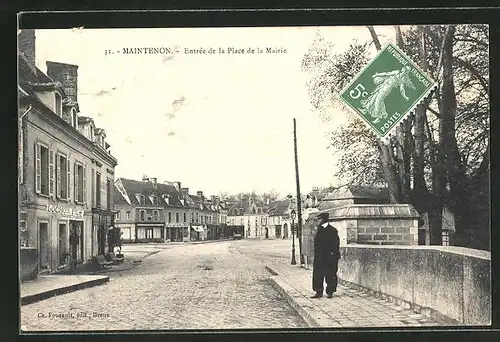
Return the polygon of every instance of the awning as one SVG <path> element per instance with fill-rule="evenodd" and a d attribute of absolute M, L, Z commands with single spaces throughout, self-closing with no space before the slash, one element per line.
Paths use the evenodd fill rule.
<path fill-rule="evenodd" d="M 203 232 L 205 231 L 203 226 L 192 226 L 193 229 L 197 232 Z"/>

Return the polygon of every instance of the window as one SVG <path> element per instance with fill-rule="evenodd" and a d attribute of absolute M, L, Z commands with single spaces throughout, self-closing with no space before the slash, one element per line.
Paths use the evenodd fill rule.
<path fill-rule="evenodd" d="M 194 213 L 191 213 L 191 222 L 194 222 Z"/>
<path fill-rule="evenodd" d="M 95 169 L 92 169 L 91 178 L 91 203 L 92 207 L 95 207 Z"/>
<path fill-rule="evenodd" d="M 172 217 L 172 213 L 170 212 L 168 212 L 168 223 L 171 223 Z"/>
<path fill-rule="evenodd" d="M 176 216 L 176 223 L 179 223 L 180 219 L 179 221 L 179 214 L 177 211 Z"/>
<path fill-rule="evenodd" d="M 157 210 L 153 210 L 153 221 L 159 221 L 159 211 Z"/>
<path fill-rule="evenodd" d="M 115 214 L 115 220 L 118 221 L 120 220 L 120 213 L 119 212 Z"/>
<path fill-rule="evenodd" d="M 60 199 L 69 199 L 69 195 L 70 185 L 69 183 L 70 179 L 70 163 L 66 156 L 62 154 L 58 154 L 57 161 L 56 166 L 57 164 L 57 187 L 56 185 L 57 191 L 57 197 Z"/>
<path fill-rule="evenodd" d="M 126 218 L 127 220 L 131 220 L 131 213 L 132 212 L 128 211 L 126 213 Z"/>
<path fill-rule="evenodd" d="M 92 141 L 94 141 L 94 129 L 92 125 L 90 125 L 89 128 L 89 139 Z"/>
<path fill-rule="evenodd" d="M 83 165 L 79 163 L 75 163 L 74 166 L 75 166 L 74 179 L 74 191 L 75 201 L 79 203 L 83 203 L 85 202 L 86 194 L 86 169 Z"/>
<path fill-rule="evenodd" d="M 55 112 L 58 116 L 62 117 L 62 98 L 60 94 L 59 93 L 55 93 Z"/>
<path fill-rule="evenodd" d="M 137 198 L 139 202 L 141 205 L 145 205 L 145 196 L 141 194 L 138 194 Z"/>
<path fill-rule="evenodd" d="M 73 108 L 71 111 L 72 126 L 78 129 L 78 121 L 76 109 Z"/>
<path fill-rule="evenodd" d="M 106 197 L 106 202 L 107 208 L 108 210 L 112 208 L 111 197 L 111 181 L 108 177 L 107 181 L 107 185 L 106 192 L 107 190 Z"/>
<path fill-rule="evenodd" d="M 449 246 L 450 244 L 450 240 L 449 231 L 443 230 L 442 233 L 442 245 L 445 246 Z"/>
<path fill-rule="evenodd" d="M 151 203 L 154 205 L 158 205 L 158 198 L 155 196 L 150 196 Z"/>
<path fill-rule="evenodd" d="M 101 205 L 101 188 L 100 190 L 101 182 L 101 174 L 98 172 L 96 172 L 96 206 L 99 208 Z"/>
<path fill-rule="evenodd" d="M 48 147 L 40 143 L 35 143 L 35 185 L 36 193 L 46 195 L 53 195 L 54 191 L 54 152 L 50 151 Z"/>
<path fill-rule="evenodd" d="M 145 221 L 146 211 L 144 210 L 140 210 L 140 216 L 139 214 L 140 218 L 140 221 Z"/>
<path fill-rule="evenodd" d="M 187 214 L 185 213 L 183 213 L 183 222 L 187 222 Z"/>
<path fill-rule="evenodd" d="M 199 215 L 200 214 L 196 213 L 196 218 L 195 220 L 198 224 L 199 220 Z"/>

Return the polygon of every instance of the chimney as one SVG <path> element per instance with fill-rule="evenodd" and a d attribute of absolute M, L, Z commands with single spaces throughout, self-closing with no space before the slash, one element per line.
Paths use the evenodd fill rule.
<path fill-rule="evenodd" d="M 183 193 L 186 195 L 189 195 L 189 188 L 181 188 Z"/>
<path fill-rule="evenodd" d="M 27 60 L 34 66 L 36 65 L 35 42 L 36 38 L 35 34 L 35 30 L 31 29 L 22 29 L 18 36 L 18 48 L 19 52 L 23 53 Z"/>
<path fill-rule="evenodd" d="M 149 182 L 150 182 L 152 183 L 155 188 L 157 184 L 157 178 L 149 178 Z"/>
<path fill-rule="evenodd" d="M 176 181 L 175 183 L 177 187 L 177 188 L 180 192 L 182 188 L 181 186 L 181 182 L 180 181 Z"/>
<path fill-rule="evenodd" d="M 213 197 L 215 197 L 214 200 L 216 205 L 219 206 L 221 204 L 220 197 L 216 196 Z"/>
<path fill-rule="evenodd" d="M 197 191 L 197 196 L 201 198 L 201 200 L 204 200 L 203 192 L 201 191 Z"/>
<path fill-rule="evenodd" d="M 61 83 L 64 91 L 67 96 L 74 101 L 77 102 L 77 95 L 78 73 L 77 75 L 78 66 L 70 64 L 48 61 L 46 62 L 47 68 L 47 75 L 55 81 L 57 81 Z"/>
<path fill-rule="evenodd" d="M 143 174 L 142 181 L 145 182 L 149 181 L 149 179 L 147 175 Z"/>

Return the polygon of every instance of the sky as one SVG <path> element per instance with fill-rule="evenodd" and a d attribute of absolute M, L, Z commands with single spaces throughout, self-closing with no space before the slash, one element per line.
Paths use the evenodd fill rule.
<path fill-rule="evenodd" d="M 297 124 L 298 159 L 301 191 L 305 193 L 315 186 L 324 187 L 338 182 L 333 176 L 337 158 L 328 147 L 327 133 L 346 120 L 347 112 L 330 112 L 330 120 L 324 121 L 310 104 L 306 84 L 308 77 L 300 68 L 302 58 L 319 31 L 324 39 L 332 42 L 337 53 L 344 50 L 354 41 L 370 41 L 369 31 L 364 27 L 275 27 L 271 28 L 205 28 L 36 30 L 36 64 L 42 71 L 46 72 L 46 60 L 78 65 L 78 99 L 81 115 L 92 117 L 98 127 L 105 129 L 112 153 L 118 160 L 115 176 L 140 180 L 144 174 L 160 181 L 179 181 L 193 193 L 200 190 L 207 194 L 275 191 L 283 196 L 296 192 L 293 137 L 293 117 Z M 285 48 L 287 53 L 269 54 L 186 54 L 184 49 L 216 49 L 220 48 L 227 49 Z M 169 58 L 160 54 L 105 54 L 105 50 L 116 51 L 135 47 L 164 47 L 179 51 Z M 382 42 L 394 39 L 394 28 L 390 27 L 376 27 Z"/>

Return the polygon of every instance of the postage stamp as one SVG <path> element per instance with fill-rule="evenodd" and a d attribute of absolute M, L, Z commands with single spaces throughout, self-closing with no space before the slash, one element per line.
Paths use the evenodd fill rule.
<path fill-rule="evenodd" d="M 383 142 L 388 142 L 391 131 L 409 115 L 412 111 L 434 88 L 435 82 L 425 73 L 407 56 L 394 44 L 388 43 L 369 64 L 368 63 L 340 94 L 340 99 L 366 122 Z"/>

